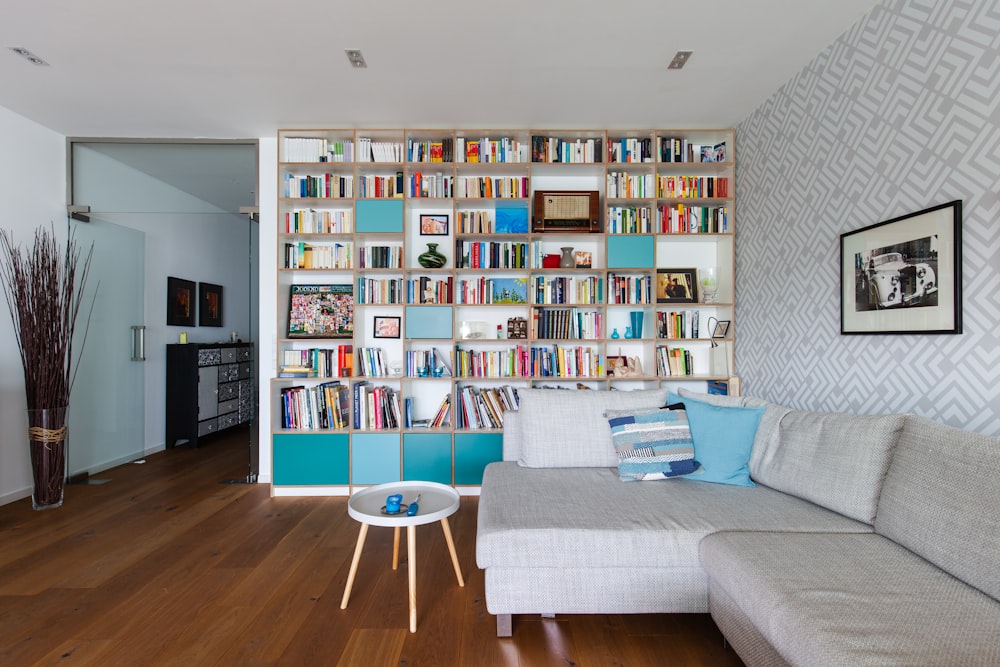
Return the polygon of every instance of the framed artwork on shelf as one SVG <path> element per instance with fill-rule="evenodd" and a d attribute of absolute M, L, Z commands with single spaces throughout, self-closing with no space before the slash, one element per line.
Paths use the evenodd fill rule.
<path fill-rule="evenodd" d="M 222 313 L 223 301 L 222 303 L 223 287 L 218 285 L 203 282 L 199 284 L 199 326 L 223 327 Z"/>
<path fill-rule="evenodd" d="M 290 290 L 287 338 L 353 338 L 354 308 L 353 286 L 349 284 L 334 284 L 332 285 L 292 285 Z"/>
<path fill-rule="evenodd" d="M 374 338 L 389 338 L 396 339 L 400 338 L 401 318 L 397 316 L 375 316 L 373 326 Z"/>
<path fill-rule="evenodd" d="M 167 325 L 176 326 L 195 326 L 195 282 L 174 277 L 167 277 Z"/>
<path fill-rule="evenodd" d="M 711 338 L 718 339 L 725 338 L 728 336 L 731 320 L 715 320 L 715 322 L 711 332 Z"/>
<path fill-rule="evenodd" d="M 624 374 L 628 368 L 628 360 L 627 356 L 613 356 L 609 355 L 607 358 L 607 370 L 606 372 L 607 376 L 615 376 L 617 371 L 618 374 Z"/>
<path fill-rule="evenodd" d="M 657 270 L 656 291 L 656 303 L 697 303 L 697 270 L 693 268 L 662 268 Z"/>
<path fill-rule="evenodd" d="M 961 201 L 957 200 L 884 221 L 841 235 L 841 334 L 960 334 L 962 329 L 961 284 Z"/>
<path fill-rule="evenodd" d="M 421 214 L 419 231 L 421 236 L 447 236 L 449 232 L 449 214 Z"/>

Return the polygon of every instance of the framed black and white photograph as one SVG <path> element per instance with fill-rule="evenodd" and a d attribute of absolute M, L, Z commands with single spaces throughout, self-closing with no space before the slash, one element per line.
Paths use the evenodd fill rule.
<path fill-rule="evenodd" d="M 375 316 L 373 326 L 374 338 L 389 338 L 396 339 L 400 338 L 401 318 L 397 316 Z"/>
<path fill-rule="evenodd" d="M 697 302 L 697 270 L 693 268 L 665 268 L 657 269 L 656 290 L 656 297 L 657 303 L 692 303 Z"/>
<path fill-rule="evenodd" d="M 449 214 L 421 214 L 419 228 L 421 236 L 447 236 L 449 232 Z"/>
<path fill-rule="evenodd" d="M 223 295 L 223 286 L 203 282 L 199 284 L 199 326 L 223 327 L 222 311 L 223 305 L 222 297 Z"/>
<path fill-rule="evenodd" d="M 841 235 L 841 334 L 959 334 L 962 330 L 961 287 L 961 201 L 957 200 L 884 221 Z"/>
<path fill-rule="evenodd" d="M 174 326 L 194 326 L 195 322 L 196 300 L 196 282 L 173 277 L 167 277 L 167 325 Z"/>
<path fill-rule="evenodd" d="M 722 339 L 728 337 L 731 320 L 717 320 L 711 332 L 711 337 L 714 339 Z"/>

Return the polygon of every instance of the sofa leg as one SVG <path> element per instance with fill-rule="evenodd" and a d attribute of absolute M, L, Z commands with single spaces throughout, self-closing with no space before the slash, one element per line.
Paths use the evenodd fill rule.
<path fill-rule="evenodd" d="M 496 616 L 497 624 L 497 638 L 507 638 L 512 637 L 512 614 L 499 614 Z"/>

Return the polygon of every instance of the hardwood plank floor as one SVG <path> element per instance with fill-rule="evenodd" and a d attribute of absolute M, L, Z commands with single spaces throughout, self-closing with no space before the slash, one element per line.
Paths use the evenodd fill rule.
<path fill-rule="evenodd" d="M 405 531 L 398 570 L 391 570 L 392 530 L 371 527 L 347 610 L 339 609 L 359 528 L 346 514 L 346 498 L 270 498 L 268 485 L 223 484 L 246 475 L 246 432 L 218 436 L 197 450 L 181 448 L 151 455 L 144 464 L 127 464 L 98 475 L 111 482 L 98 486 L 68 485 L 63 508 L 41 512 L 31 510 L 29 498 L 0 507 L 0 665 L 206 665 L 457 666 L 464 667 L 572 665 L 582 667 L 677 665 L 741 665 L 707 614 L 561 616 L 555 619 L 516 615 L 513 639 L 495 638 L 495 618 L 485 610 L 483 573 L 474 564 L 477 498 L 466 497 L 450 522 L 466 586 L 458 588 L 439 523 L 418 528 L 418 632 L 408 633 Z"/>

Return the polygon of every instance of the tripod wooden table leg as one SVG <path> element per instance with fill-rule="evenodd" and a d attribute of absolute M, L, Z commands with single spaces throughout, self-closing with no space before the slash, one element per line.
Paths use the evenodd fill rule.
<path fill-rule="evenodd" d="M 416 561 L 415 526 L 411 525 L 407 527 L 408 572 L 409 594 L 409 623 L 411 633 L 415 633 L 417 621 L 416 602 Z"/>
<path fill-rule="evenodd" d="M 361 523 L 360 531 L 347 582 L 341 605 L 341 609 L 347 609 L 349 599 L 355 578 L 360 558 L 364 545 L 368 529 L 368 524 Z"/>
<path fill-rule="evenodd" d="M 450 528 L 449 522 L 447 517 L 445 517 L 440 520 L 453 565 L 459 586 L 464 588 L 464 582 L 457 556 Z"/>

